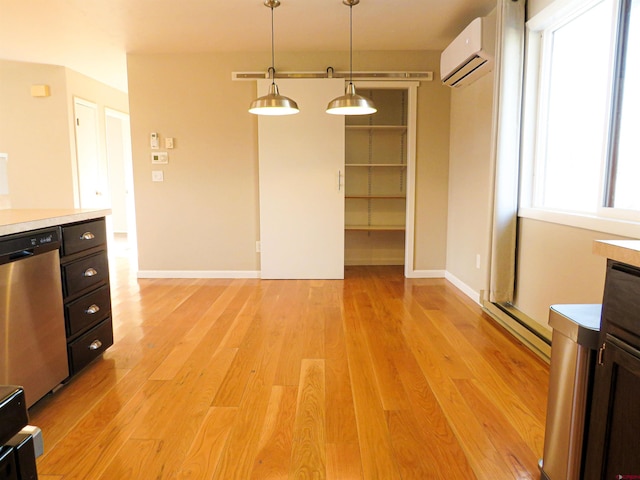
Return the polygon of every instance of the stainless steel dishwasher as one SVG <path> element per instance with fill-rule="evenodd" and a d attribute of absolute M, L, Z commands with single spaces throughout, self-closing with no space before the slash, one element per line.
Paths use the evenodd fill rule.
<path fill-rule="evenodd" d="M 68 376 L 68 366 L 59 256 L 60 238 L 58 228 L 49 228 L 0 237 L 0 384 L 19 385 L 24 388 L 26 402 L 28 407 L 57 386 Z"/>

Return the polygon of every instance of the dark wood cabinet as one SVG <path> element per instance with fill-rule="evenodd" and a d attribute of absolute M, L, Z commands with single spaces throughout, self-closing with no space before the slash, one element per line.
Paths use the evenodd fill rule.
<path fill-rule="evenodd" d="M 595 374 L 585 461 L 585 480 L 630 478 L 640 475 L 640 269 L 610 260 L 607 267 L 600 337 L 600 349 Z"/>
<path fill-rule="evenodd" d="M 111 306 L 109 280 L 109 269 L 107 253 L 107 240 L 105 218 L 76 223 L 61 226 L 62 237 L 61 258 L 61 268 L 70 377 L 76 374 L 113 344 L 113 331 L 111 317 Z"/>

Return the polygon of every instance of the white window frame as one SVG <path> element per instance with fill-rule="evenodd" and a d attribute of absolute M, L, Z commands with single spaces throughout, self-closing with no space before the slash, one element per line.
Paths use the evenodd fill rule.
<path fill-rule="evenodd" d="M 518 213 L 520 217 L 528 218 L 634 238 L 640 238 L 640 212 L 606 207 L 600 207 L 591 214 L 579 213 L 556 210 L 536 206 L 536 200 L 540 194 L 536 181 L 536 147 L 542 145 L 541 140 L 544 131 L 538 128 L 538 118 L 544 118 L 539 99 L 544 98 L 548 81 L 548 69 L 544 67 L 542 62 L 549 57 L 550 42 L 545 42 L 545 35 L 550 35 L 552 31 L 565 24 L 591 8 L 602 0 L 557 0 L 548 7 L 528 21 L 526 25 L 526 51 L 522 125 L 520 207 Z M 601 164 L 601 182 L 598 198 L 603 199 L 605 187 L 605 175 L 607 167 L 606 141 Z M 614 20 L 616 24 L 619 16 L 620 0 L 615 0 Z M 610 122 L 607 118 L 603 125 L 605 138 L 609 138 Z M 609 66 L 610 73 L 615 67 L 613 54 Z M 608 111 L 611 111 L 612 94 L 608 96 Z M 615 48 L 615 37 L 612 41 L 612 53 Z M 613 79 L 613 73 L 608 76 Z M 610 83 L 609 90 L 613 89 Z"/>

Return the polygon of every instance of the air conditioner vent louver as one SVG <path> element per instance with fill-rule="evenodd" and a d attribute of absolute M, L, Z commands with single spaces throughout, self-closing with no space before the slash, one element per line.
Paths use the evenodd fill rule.
<path fill-rule="evenodd" d="M 442 53 L 441 58 L 441 79 L 444 84 L 453 87 L 461 87 L 471 83 L 492 70 L 494 61 L 495 31 L 495 14 L 485 17 L 477 18 L 466 27 Z"/>
<path fill-rule="evenodd" d="M 467 62 L 468 63 L 463 64 L 459 69 L 451 73 L 450 75 L 443 79 L 444 83 L 453 87 L 454 87 L 471 75 L 479 68 L 486 64 L 488 60 L 476 55 Z"/>

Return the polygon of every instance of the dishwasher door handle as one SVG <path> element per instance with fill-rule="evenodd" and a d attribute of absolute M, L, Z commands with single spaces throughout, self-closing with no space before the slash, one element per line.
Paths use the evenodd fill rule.
<path fill-rule="evenodd" d="M 24 250 L 17 252 L 13 253 L 9 256 L 9 260 L 11 261 L 29 257 L 34 255 L 34 251 L 29 249 L 30 250 Z"/>

